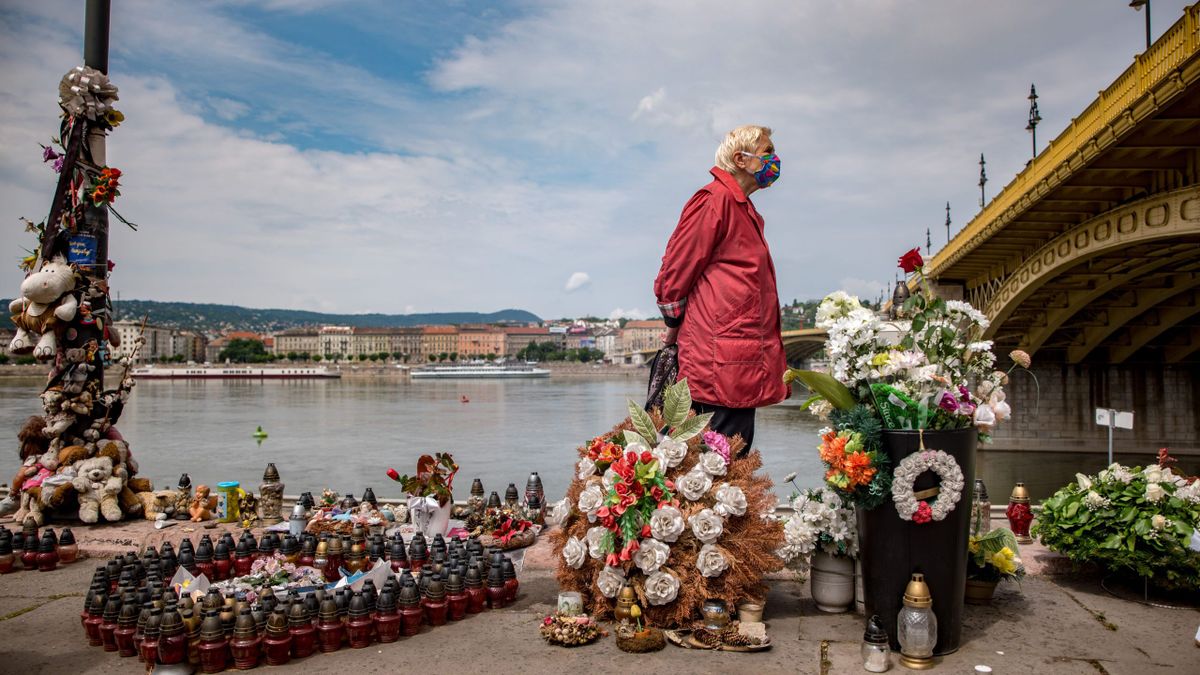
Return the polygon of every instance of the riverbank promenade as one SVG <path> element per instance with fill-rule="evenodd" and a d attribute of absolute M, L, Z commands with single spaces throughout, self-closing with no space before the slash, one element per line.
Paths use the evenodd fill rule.
<path fill-rule="evenodd" d="M 859 614 L 823 614 L 816 609 L 807 584 L 785 575 L 771 578 L 765 617 L 773 648 L 752 654 L 706 652 L 673 647 L 635 658 L 618 650 L 611 635 L 592 645 L 571 649 L 548 646 L 538 636 L 538 623 L 551 610 L 558 590 L 549 542 L 545 537 L 525 551 L 519 598 L 509 608 L 487 612 L 393 643 L 315 655 L 269 670 L 284 673 L 377 673 L 392 672 L 522 674 L 582 672 L 857 674 L 864 672 L 859 654 L 864 622 Z M 1200 672 L 1200 650 L 1194 642 L 1200 611 L 1151 606 L 1135 601 L 1133 592 L 1104 589 L 1099 571 L 1072 569 L 1066 560 L 1036 544 L 1021 548 L 1029 573 L 1021 585 L 1001 584 L 992 606 L 966 606 L 963 645 L 957 653 L 939 658 L 932 673 L 971 673 L 976 665 L 987 665 L 997 674 L 1147 675 Z M 88 558 L 47 573 L 26 571 L 0 576 L 0 673 L 129 673 L 143 670 L 137 660 L 89 647 L 78 619 L 84 594 L 97 560 L 165 541 L 221 532 L 183 524 L 157 531 L 148 520 L 105 526 L 71 526 Z M 892 672 L 909 673 L 893 657 Z"/>

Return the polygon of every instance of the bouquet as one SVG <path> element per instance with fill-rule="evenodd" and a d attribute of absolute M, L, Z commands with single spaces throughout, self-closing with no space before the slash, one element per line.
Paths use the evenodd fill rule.
<path fill-rule="evenodd" d="M 854 558 L 858 553 L 858 542 L 856 522 L 854 511 L 841 494 L 828 486 L 795 493 L 790 500 L 792 514 L 784 520 L 784 545 L 777 554 L 791 567 L 803 573 L 807 572 L 812 553 L 819 550 L 830 555 Z"/>
<path fill-rule="evenodd" d="M 753 474 L 762 464 L 757 453 L 731 460 L 744 445 L 739 437 L 729 438 L 706 428 L 711 415 L 693 415 L 686 379 L 665 389 L 662 409 L 648 413 L 631 400 L 628 419 L 606 434 L 591 440 L 579 448 L 579 458 L 564 508 L 553 508 L 550 521 L 563 524 L 551 536 L 559 562 L 558 579 L 562 587 L 588 596 L 594 617 L 610 615 L 622 586 L 631 585 L 650 624 L 662 626 L 689 624 L 707 598 L 721 598 L 731 605 L 748 596 L 762 596 L 762 576 L 783 566 L 774 552 L 783 544 L 782 523 L 765 517 L 774 505 L 770 479 Z"/>
<path fill-rule="evenodd" d="M 1015 536 L 1008 528 L 998 527 L 979 537 L 972 536 L 969 540 L 968 579 L 990 582 L 998 582 L 1002 580 L 1014 580 L 1018 581 L 1024 577 L 1025 569 L 1018 555 L 1019 550 Z"/>
<path fill-rule="evenodd" d="M 1165 589 L 1200 589 L 1200 553 L 1188 547 L 1193 533 L 1200 524 L 1200 480 L 1177 475 L 1170 467 L 1170 456 L 1163 452 L 1158 463 L 1145 467 L 1129 467 L 1116 463 L 1094 475 L 1077 474 L 1076 481 L 1061 489 L 1043 503 L 1032 531 L 1045 545 L 1077 562 L 1095 561 L 1110 571 L 1131 573 Z"/>
<path fill-rule="evenodd" d="M 436 456 L 422 455 L 418 460 L 415 476 L 401 475 L 393 468 L 387 469 L 387 476 L 400 483 L 405 492 L 414 497 L 431 497 L 436 499 L 439 506 L 444 506 L 452 500 L 452 481 L 459 468 L 450 453 L 436 453 Z"/>

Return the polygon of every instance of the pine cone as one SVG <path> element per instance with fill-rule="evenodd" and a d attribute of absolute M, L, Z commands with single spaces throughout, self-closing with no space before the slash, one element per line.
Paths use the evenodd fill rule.
<path fill-rule="evenodd" d="M 702 644 L 710 648 L 719 648 L 722 644 L 722 640 L 719 634 L 705 628 L 698 628 L 693 631 L 693 637 Z"/>

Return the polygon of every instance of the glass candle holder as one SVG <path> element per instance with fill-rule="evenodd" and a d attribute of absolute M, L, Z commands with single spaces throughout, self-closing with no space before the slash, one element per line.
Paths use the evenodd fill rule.
<path fill-rule="evenodd" d="M 572 591 L 558 593 L 557 613 L 563 616 L 573 617 L 581 615 L 583 611 L 582 597 L 580 593 Z"/>

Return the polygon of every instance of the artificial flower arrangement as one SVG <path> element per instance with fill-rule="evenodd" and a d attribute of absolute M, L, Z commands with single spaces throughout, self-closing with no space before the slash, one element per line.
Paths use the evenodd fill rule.
<path fill-rule="evenodd" d="M 1019 557 L 1019 548 L 1014 534 L 1008 528 L 998 527 L 983 535 L 970 537 L 968 548 L 968 579 L 987 582 L 1012 581 L 1020 581 L 1025 575 L 1025 569 Z"/>
<path fill-rule="evenodd" d="M 252 603 L 257 600 L 257 596 L 268 588 L 278 591 L 292 589 L 317 588 L 324 587 L 326 582 L 321 571 L 309 566 L 301 566 L 288 562 L 282 553 L 276 552 L 270 557 L 257 558 L 252 564 L 250 574 L 210 584 L 231 598 L 235 592 L 244 591 L 247 597 L 247 601 Z"/>
<path fill-rule="evenodd" d="M 579 646 L 589 644 L 607 634 L 596 622 L 586 615 L 572 616 L 561 614 L 557 614 L 544 617 L 539 629 L 540 635 L 550 644 L 567 647 Z"/>
<path fill-rule="evenodd" d="M 340 495 L 326 487 L 317 502 L 304 531 L 314 534 L 333 533 L 350 534 L 356 524 L 370 529 L 381 528 L 393 519 L 403 523 L 407 516 L 407 507 L 403 505 L 389 507 L 392 512 L 390 519 L 387 513 L 368 502 L 362 502 L 348 509 L 342 508 Z"/>
<path fill-rule="evenodd" d="M 435 456 L 423 455 L 418 459 L 416 475 L 411 476 L 405 475 L 401 476 L 394 468 L 389 468 L 386 473 L 391 479 L 400 483 L 403 490 L 413 497 L 434 497 L 440 506 L 446 506 L 452 499 L 452 485 L 454 477 L 459 468 L 450 453 L 436 453 Z"/>
<path fill-rule="evenodd" d="M 1159 452 L 1159 462 L 1145 467 L 1129 467 L 1115 463 L 1094 475 L 1077 474 L 1076 479 L 1043 502 L 1031 532 L 1048 547 L 1077 562 L 1096 562 L 1110 571 L 1130 573 L 1165 589 L 1200 590 L 1200 553 L 1189 547 L 1193 533 L 1200 525 L 1200 478 L 1177 475 L 1170 466 L 1174 461 L 1165 448 Z"/>
<path fill-rule="evenodd" d="M 514 507 L 506 506 L 485 508 L 481 511 L 471 513 L 467 519 L 466 524 L 471 536 L 479 537 L 485 547 L 497 546 L 504 550 L 529 546 L 536 540 L 540 527 L 534 524 L 526 506 L 518 505 Z"/>
<path fill-rule="evenodd" d="M 711 415 L 692 415 L 688 385 L 685 379 L 665 389 L 663 407 L 647 413 L 637 403 L 629 402 L 629 417 L 611 431 L 581 446 L 574 476 L 564 505 L 553 508 L 550 521 L 562 523 L 551 538 L 559 558 L 558 579 L 564 589 L 576 591 L 588 598 L 594 617 L 610 616 L 621 587 L 630 584 L 650 624 L 660 626 L 690 624 L 706 598 L 722 598 L 731 606 L 748 597 L 762 597 L 762 576 L 784 565 L 774 552 L 783 544 L 782 522 L 765 517 L 774 505 L 770 478 L 754 474 L 762 465 L 757 451 L 733 460 L 744 444 L 740 437 L 727 438 L 706 428 Z"/>
<path fill-rule="evenodd" d="M 794 492 L 789 501 L 792 511 L 784 521 L 784 545 L 777 553 L 792 569 L 799 571 L 802 575 L 808 572 L 812 553 L 819 551 L 835 556 L 854 558 L 858 556 L 858 541 L 856 520 L 853 508 L 839 491 L 826 485 L 820 488 Z M 788 481 L 794 480 L 795 474 L 789 474 Z"/>

